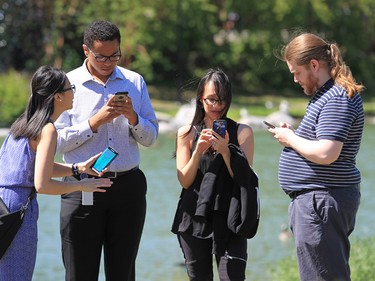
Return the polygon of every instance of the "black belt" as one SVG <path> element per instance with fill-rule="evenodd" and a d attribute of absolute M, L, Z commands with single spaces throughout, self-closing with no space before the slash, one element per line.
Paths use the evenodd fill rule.
<path fill-rule="evenodd" d="M 297 191 L 292 191 L 288 193 L 288 194 L 291 199 L 295 199 L 298 196 L 302 194 L 304 194 L 313 191 L 327 191 L 335 189 L 335 190 L 339 189 L 348 188 L 346 187 L 340 187 L 336 188 L 323 188 L 309 189 L 305 189 Z M 357 185 L 351 186 L 349 187 L 353 187 L 359 190 L 360 190 L 360 186 L 358 183 Z"/>
<path fill-rule="evenodd" d="M 138 166 L 126 171 L 114 172 L 109 171 L 103 174 L 102 178 L 117 178 L 134 172 L 138 170 L 139 168 Z M 94 176 L 88 175 L 89 179 L 91 177 L 96 177 Z"/>
<path fill-rule="evenodd" d="M 87 178 L 117 178 L 134 172 L 138 170 L 140 168 L 137 166 L 131 169 L 126 171 L 114 172 L 109 171 L 105 173 L 104 173 L 102 177 L 95 176 L 87 174 Z M 81 178 L 79 174 L 78 176 L 73 176 L 78 180 L 82 179 Z"/>

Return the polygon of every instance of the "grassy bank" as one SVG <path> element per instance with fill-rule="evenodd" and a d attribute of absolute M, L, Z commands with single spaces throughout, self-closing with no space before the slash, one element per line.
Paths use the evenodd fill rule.
<path fill-rule="evenodd" d="M 365 281 L 374 280 L 375 272 L 375 267 L 373 266 L 375 262 L 375 236 L 370 238 L 362 239 L 355 239 L 352 243 L 350 261 L 351 275 L 351 279 L 357 281 Z M 298 281 L 299 279 L 297 267 L 297 262 L 296 257 L 294 254 L 293 256 L 285 258 L 279 262 L 276 266 L 272 268 L 271 272 L 272 280 L 285 281 Z"/>

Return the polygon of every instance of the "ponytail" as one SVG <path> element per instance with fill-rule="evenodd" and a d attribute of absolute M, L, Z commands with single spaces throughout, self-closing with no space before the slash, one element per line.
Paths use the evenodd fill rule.
<path fill-rule="evenodd" d="M 292 61 L 299 65 L 306 65 L 313 59 L 317 60 L 326 64 L 331 77 L 335 82 L 338 85 L 344 88 L 347 92 L 350 98 L 364 90 L 365 88 L 362 84 L 358 84 L 353 77 L 349 67 L 345 63 L 342 58 L 340 50 L 336 43 L 329 44 L 317 35 L 309 33 L 302 33 L 293 38 L 287 45 L 282 48 L 279 58 L 284 61 Z"/>
<path fill-rule="evenodd" d="M 329 44 L 329 51 L 331 54 L 331 58 L 329 62 L 330 76 L 334 79 L 335 83 L 343 87 L 347 91 L 350 98 L 354 96 L 355 94 L 363 91 L 365 87 L 361 84 L 357 84 L 349 68 L 345 63 L 342 58 L 340 50 L 336 44 Z"/>

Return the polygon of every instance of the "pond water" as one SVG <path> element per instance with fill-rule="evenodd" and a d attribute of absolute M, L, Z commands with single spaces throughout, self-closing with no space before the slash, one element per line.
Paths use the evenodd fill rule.
<path fill-rule="evenodd" d="M 187 280 L 185 269 L 182 265 L 183 259 L 182 254 L 175 236 L 170 231 L 171 225 L 180 191 L 179 185 L 176 176 L 175 161 L 172 157 L 174 146 L 174 135 L 161 135 L 154 147 L 141 149 L 141 167 L 148 178 L 148 205 L 146 221 L 137 261 L 137 281 L 178 281 Z M 255 148 L 254 167 L 260 179 L 261 211 L 261 221 L 257 235 L 248 241 L 248 248 L 249 258 L 247 266 L 247 280 L 265 281 L 270 280 L 269 272 L 281 258 L 294 254 L 294 247 L 292 239 L 283 243 L 278 238 L 282 224 L 287 224 L 287 208 L 290 200 L 279 188 L 277 177 L 278 159 L 282 148 L 266 131 L 255 131 Z M 60 253 L 59 214 L 60 205 L 59 196 L 38 195 L 40 210 L 38 256 L 33 281 L 64 280 L 64 271 Z M 364 137 L 358 159 L 358 165 L 362 174 L 362 200 L 357 219 L 357 225 L 351 239 L 375 236 L 375 188 L 375 171 L 372 162 L 375 158 L 375 151 L 373 147 L 375 140 L 375 126 L 367 126 L 364 133 Z M 100 280 L 104 280 L 103 269 L 101 270 Z"/>

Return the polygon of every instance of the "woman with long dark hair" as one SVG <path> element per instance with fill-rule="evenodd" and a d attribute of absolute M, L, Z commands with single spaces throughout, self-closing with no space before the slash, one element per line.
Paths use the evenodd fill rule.
<path fill-rule="evenodd" d="M 53 178 L 61 177 L 67 175 L 83 173 L 95 174 L 90 168 L 99 154 L 82 163 L 67 164 L 55 163 L 54 159 L 57 140 L 57 133 L 53 123 L 60 115 L 64 111 L 72 108 L 75 86 L 70 84 L 68 79 L 63 71 L 49 66 L 42 66 L 33 75 L 31 83 L 31 95 L 26 110 L 11 126 L 10 133 L 5 140 L 0 151 L 0 166 L 4 168 L 0 176 L 0 197 L 11 212 L 18 210 L 26 203 L 29 197 L 33 192 L 56 195 L 79 190 L 90 192 L 106 192 L 100 187 L 110 187 L 112 182 L 108 179 L 87 179 L 80 181 L 67 183 Z M 21 280 L 26 281 L 32 280 L 35 265 L 37 245 L 37 234 L 38 204 L 34 194 L 25 214 L 23 222 L 11 244 L 0 261 L 0 280 L 15 281 Z"/>
<path fill-rule="evenodd" d="M 195 114 L 191 123 L 180 128 L 177 133 L 176 152 L 177 175 L 180 183 L 183 188 L 173 225 L 172 230 L 177 235 L 185 260 L 189 280 L 200 281 L 213 281 L 213 275 L 212 261 L 214 253 L 220 280 L 245 280 L 245 273 L 247 258 L 247 237 L 234 232 L 227 224 L 231 202 L 231 195 L 236 185 L 235 178 L 240 171 L 236 168 L 241 166 L 240 170 L 248 172 L 253 162 L 254 142 L 252 129 L 248 125 L 237 123 L 227 117 L 232 97 L 231 84 L 226 74 L 220 69 L 210 69 L 200 81 L 197 89 Z M 214 121 L 220 119 L 228 125 L 222 136 L 213 130 Z M 240 166 L 233 166 L 233 158 L 236 164 Z"/>

